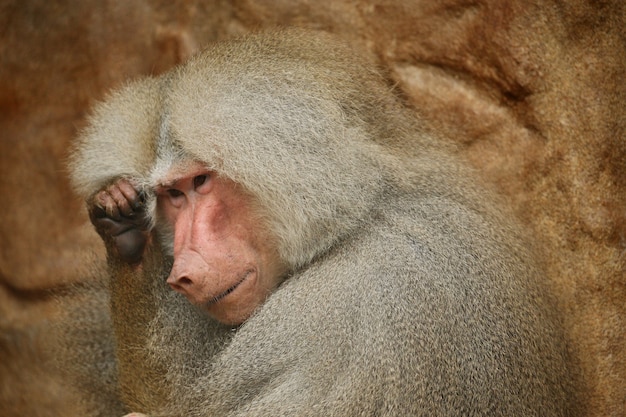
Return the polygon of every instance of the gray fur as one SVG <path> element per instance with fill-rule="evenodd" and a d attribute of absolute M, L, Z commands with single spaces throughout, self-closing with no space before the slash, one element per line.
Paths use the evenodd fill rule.
<path fill-rule="evenodd" d="M 148 193 L 163 170 L 177 157 L 199 159 L 210 168 L 242 185 L 251 195 L 289 271 L 279 289 L 241 326 L 232 330 L 214 322 L 164 285 L 171 263 L 167 248 L 171 237 L 156 217 L 154 232 L 161 237 L 153 241 L 140 270 L 129 269 L 110 256 L 112 313 L 121 395 L 129 410 L 154 416 L 538 416 L 575 416 L 566 351 L 554 306 L 541 284 L 542 277 L 511 219 L 465 165 L 456 159 L 441 141 L 427 136 L 370 63 L 327 35 L 301 31 L 262 33 L 213 46 L 163 77 L 131 83 L 99 107 L 76 148 L 71 165 L 76 188 L 86 199 L 117 177 L 131 178 Z"/>

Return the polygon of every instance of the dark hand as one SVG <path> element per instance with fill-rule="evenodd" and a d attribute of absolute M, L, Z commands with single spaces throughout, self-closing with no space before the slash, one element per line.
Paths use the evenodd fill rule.
<path fill-rule="evenodd" d="M 107 245 L 112 245 L 115 251 L 121 260 L 129 264 L 136 264 L 140 262 L 149 236 L 148 230 L 149 226 L 145 211 L 145 205 L 142 197 L 127 179 L 121 178 L 97 193 L 88 201 L 89 216 L 96 229 Z"/>

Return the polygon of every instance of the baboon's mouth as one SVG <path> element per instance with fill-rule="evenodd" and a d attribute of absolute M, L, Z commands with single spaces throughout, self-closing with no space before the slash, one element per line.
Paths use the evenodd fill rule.
<path fill-rule="evenodd" d="M 223 292 L 207 301 L 205 304 L 206 307 L 209 307 L 215 304 L 232 292 L 238 287 L 250 276 L 251 276 L 254 271 L 252 270 L 247 270 L 243 275 L 235 284 Z"/>

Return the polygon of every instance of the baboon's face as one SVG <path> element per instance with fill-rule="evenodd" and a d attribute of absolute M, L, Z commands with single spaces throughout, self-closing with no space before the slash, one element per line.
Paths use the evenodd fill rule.
<path fill-rule="evenodd" d="M 174 169 L 162 179 L 157 190 L 158 206 L 173 232 L 173 248 L 174 264 L 167 282 L 176 291 L 186 296 L 190 302 L 204 309 L 213 317 L 224 324 L 235 325 L 242 323 L 258 308 L 278 285 L 284 273 L 284 269 L 274 248 L 258 218 L 254 216 L 250 199 L 235 182 L 219 177 L 198 163 L 182 171 Z"/>

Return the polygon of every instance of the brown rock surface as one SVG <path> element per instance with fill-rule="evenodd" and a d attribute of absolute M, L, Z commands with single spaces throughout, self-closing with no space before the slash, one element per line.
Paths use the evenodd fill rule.
<path fill-rule="evenodd" d="M 143 74 L 158 73 L 185 59 L 204 43 L 262 27 L 281 25 L 301 25 L 331 31 L 376 54 L 412 103 L 433 129 L 458 141 L 460 150 L 504 195 L 542 247 L 549 279 L 561 303 L 576 359 L 580 362 L 585 384 L 583 398 L 590 416 L 621 416 L 626 414 L 626 61 L 626 4 L 621 1 L 424 0 L 338 1 L 272 0 L 222 1 L 84 1 L 5 0 L 0 3 L 0 193 L 4 205 L 0 227 L 0 405 L 3 417 L 77 415 L 76 397 L 48 363 L 43 347 L 49 339 L 50 325 L 59 315 L 59 307 L 44 291 L 82 281 L 77 267 L 89 252 L 102 251 L 96 236 L 87 225 L 81 202 L 72 195 L 63 171 L 66 149 L 93 101 L 121 82 Z"/>

